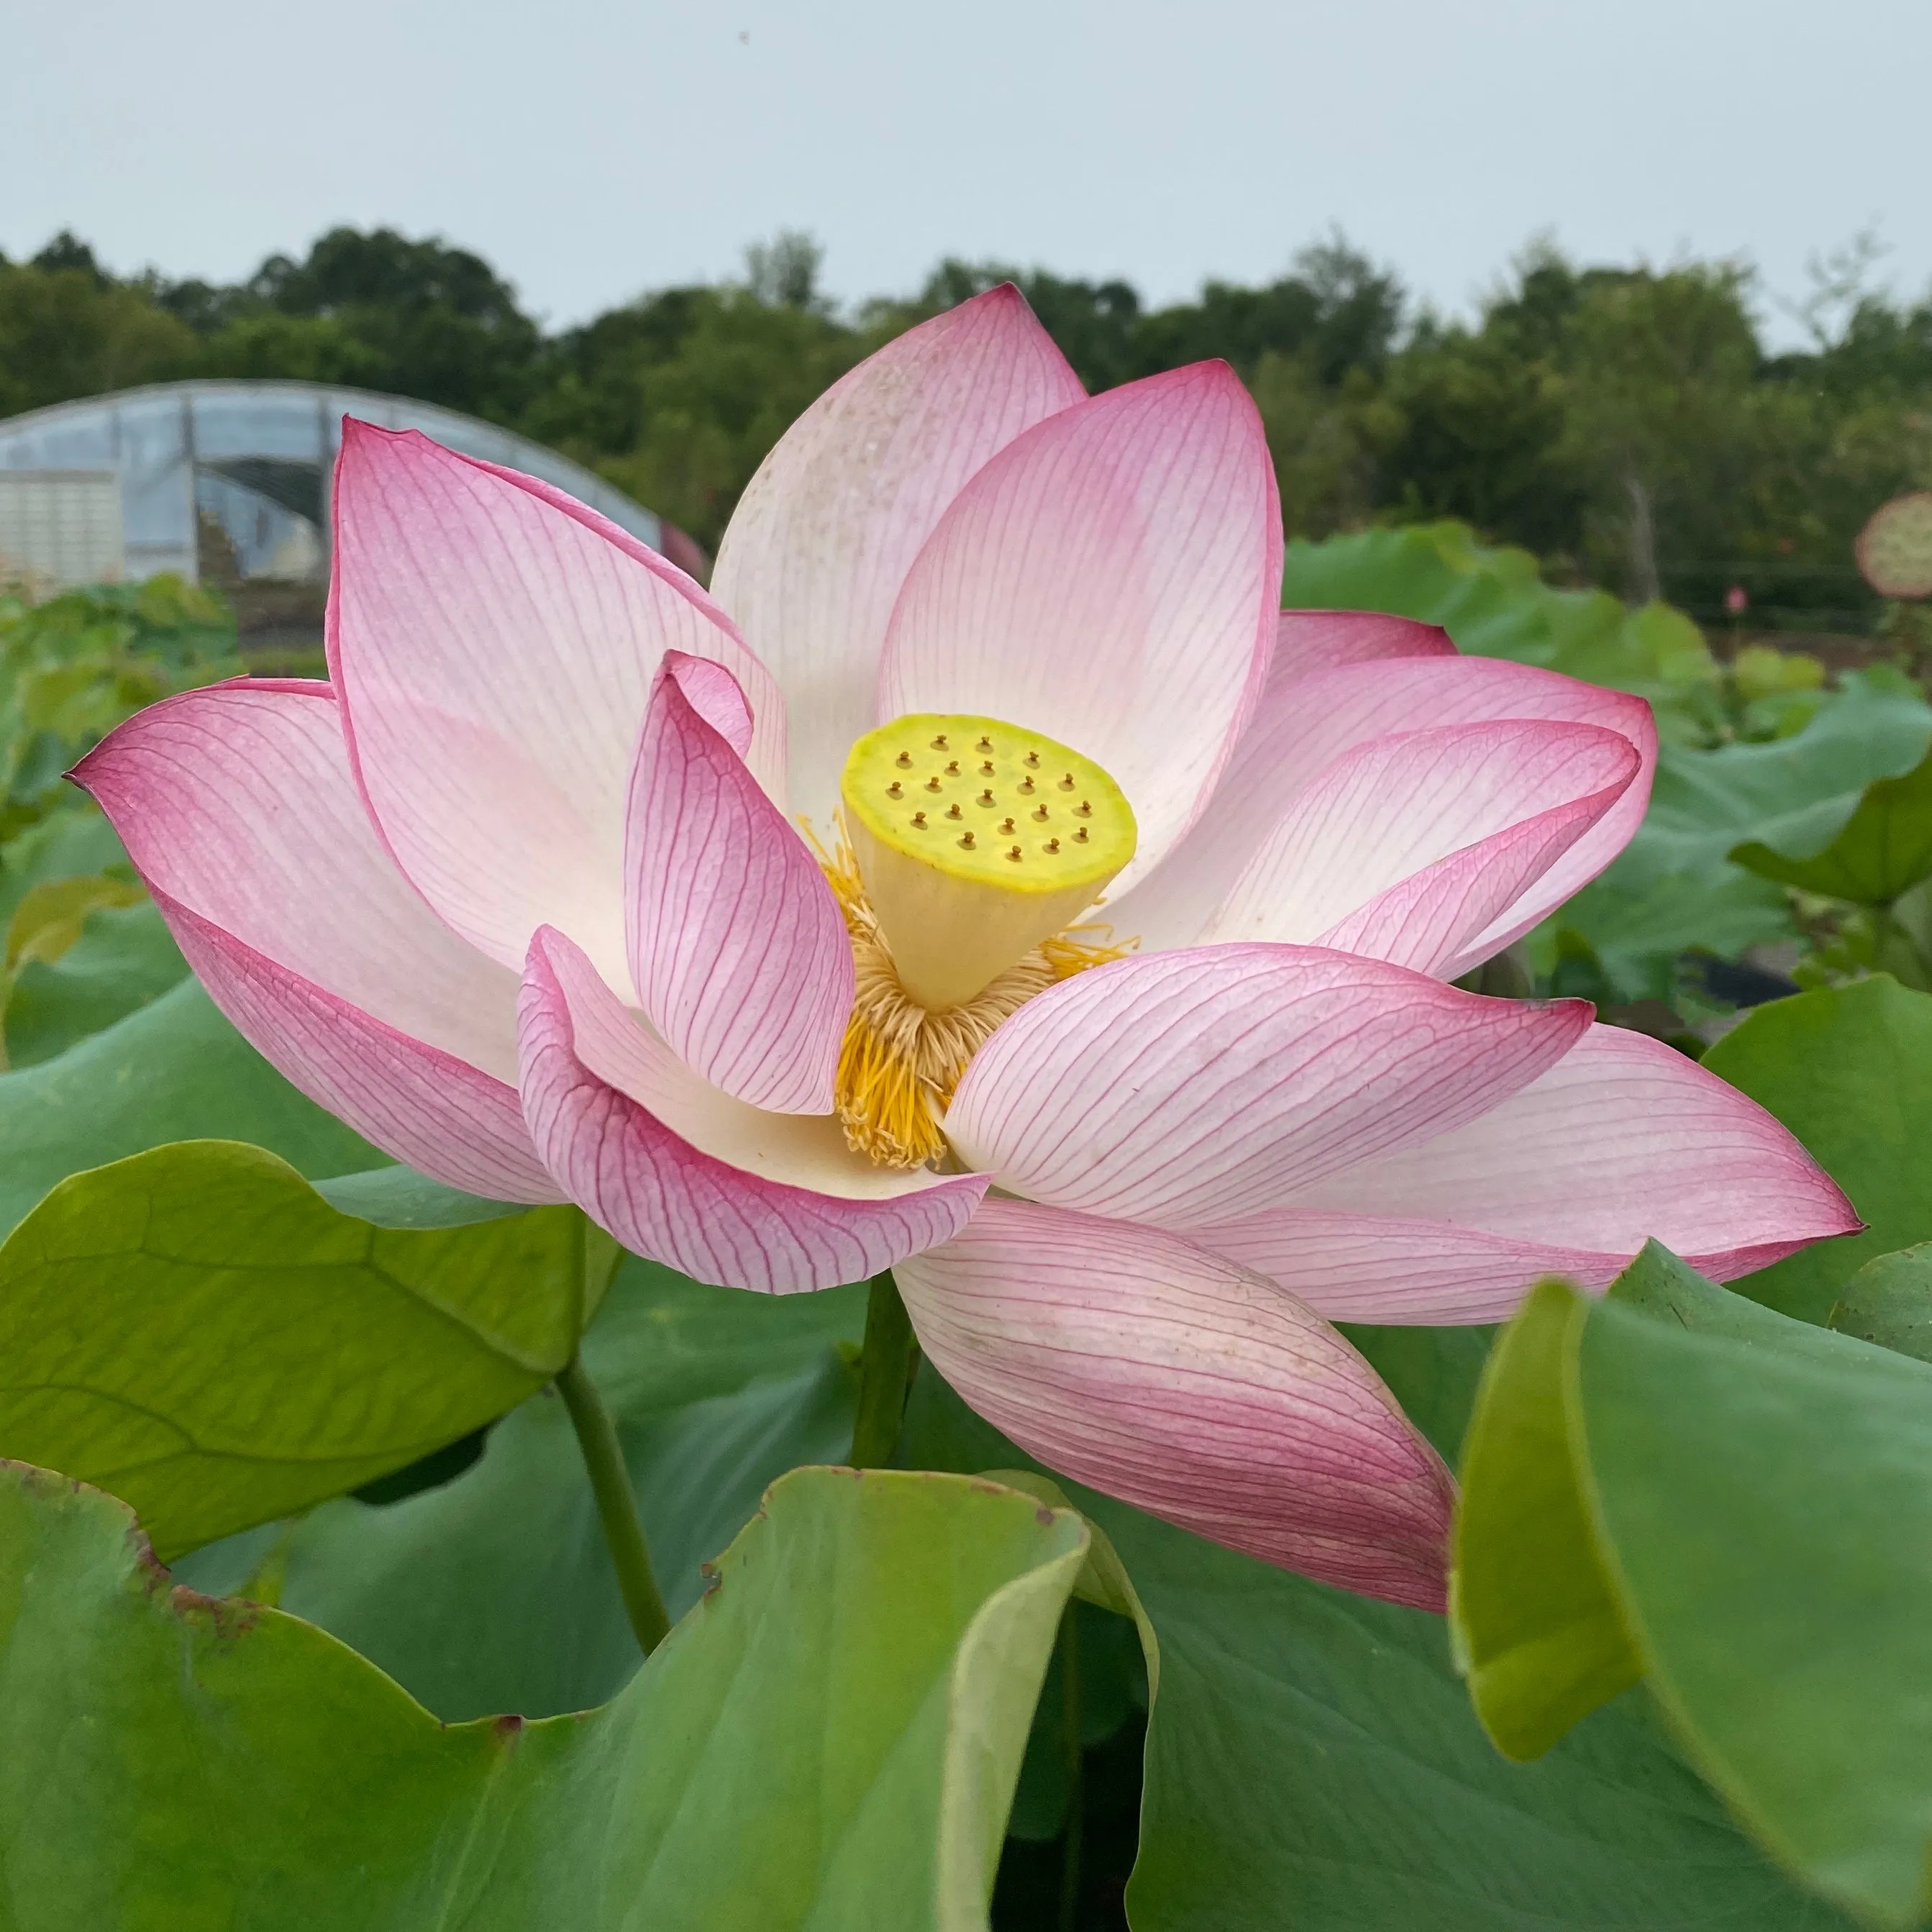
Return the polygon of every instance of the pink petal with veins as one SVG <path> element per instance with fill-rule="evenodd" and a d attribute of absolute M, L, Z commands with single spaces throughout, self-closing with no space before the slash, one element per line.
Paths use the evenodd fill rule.
<path fill-rule="evenodd" d="M 1253 402 L 1226 364 L 1210 362 L 1123 386 L 1049 418 L 1009 444 L 962 491 L 914 562 L 892 618 L 880 674 L 878 718 L 924 711 L 985 715 L 1051 736 L 1099 762 L 1125 792 L 1138 820 L 1138 851 L 1124 880 L 1149 869 L 1201 812 L 1258 698 L 1275 640 L 1282 541 L 1272 464 Z"/>
<path fill-rule="evenodd" d="M 1015 289 L 1006 284 L 902 334 L 834 385 L 788 429 L 740 497 L 719 550 L 712 591 L 754 643 L 783 690 L 790 712 L 792 805 L 829 832 L 844 759 L 854 740 L 874 727 L 879 662 L 890 614 L 914 559 L 961 488 L 988 460 L 1026 428 L 1083 399 L 1080 382 Z"/>
<path fill-rule="evenodd" d="M 336 471 L 336 574 L 329 620 L 329 656 L 356 770 L 370 813 L 403 872 L 452 928 L 513 972 L 520 972 L 530 933 L 548 921 L 574 930 L 613 980 L 622 981 L 624 956 L 622 860 L 630 768 L 652 678 L 667 650 L 718 662 L 748 695 L 757 728 L 750 762 L 769 788 L 783 787 L 782 706 L 773 684 L 718 609 L 682 572 L 547 485 L 453 454 L 412 431 L 396 434 L 349 422 Z"/>
<path fill-rule="evenodd" d="M 1665 1043 L 1624 1029 L 1594 1026 L 1549 1071 L 1482 1115 L 1436 1138 L 1326 1177 L 1282 1198 L 1282 1208 L 1443 1220 L 1516 1241 L 1550 1244 L 1625 1262 L 1653 1236 L 1714 1279 L 1734 1279 L 1817 1240 L 1856 1231 L 1862 1224 L 1842 1192 L 1782 1124 L 1754 1102 Z"/>
<path fill-rule="evenodd" d="M 1456 646 L 1441 626 L 1388 614 L 1346 610 L 1283 610 L 1280 614 L 1270 682 L 1298 680 L 1340 666 L 1390 658 L 1456 656 Z"/>
<path fill-rule="evenodd" d="M 666 653 L 659 674 L 673 677 L 682 698 L 703 722 L 718 735 L 742 761 L 746 757 L 754 737 L 754 722 L 742 686 L 724 665 L 672 650 Z"/>
<path fill-rule="evenodd" d="M 1122 938 L 1139 938 L 1144 952 L 1194 944 L 1255 854 L 1292 806 L 1330 765 L 1358 747 L 1394 734 L 1490 720 L 1534 719 L 1590 724 L 1623 736 L 1637 748 L 1639 772 L 1616 801 L 1468 950 L 1473 956 L 1489 957 L 1580 889 L 1616 856 L 1636 830 L 1648 802 L 1656 753 L 1655 722 L 1643 700 L 1506 661 L 1440 655 L 1359 663 L 1303 677 L 1270 678 L 1262 706 L 1202 820 L 1166 863 L 1132 892 L 1114 896 L 1106 915 Z"/>
<path fill-rule="evenodd" d="M 764 794 L 730 744 L 686 696 L 687 677 L 721 713 L 732 710 L 716 682 L 729 674 L 674 653 L 668 656 L 649 704 L 632 784 L 626 872 L 629 968 L 641 1006 L 651 1023 L 695 1072 L 739 1100 L 759 1107 L 794 1113 L 830 1113 L 834 1104 L 834 1078 L 854 992 L 854 958 L 844 920 L 824 873 L 796 832 Z"/>
<path fill-rule="evenodd" d="M 1202 934 L 1202 944 L 1256 939 L 1328 944 L 1450 977 L 1475 939 L 1615 804 L 1638 772 L 1639 754 L 1627 739 L 1595 725 L 1514 718 L 1425 729 L 1366 741 L 1334 760 L 1298 797 L 1257 850 Z"/>
<path fill-rule="evenodd" d="M 983 1177 L 884 1169 L 850 1152 L 835 1118 L 775 1113 L 748 1106 L 705 1082 L 622 1006 L 579 947 L 548 928 L 533 937 L 520 1010 L 524 1111 L 542 1158 L 572 1199 L 626 1246 L 703 1282 L 780 1294 L 807 1291 L 863 1279 L 958 1232 L 977 1207 L 987 1186 Z"/>
<path fill-rule="evenodd" d="M 1289 1294 L 1172 1234 L 1026 1203 L 993 1199 L 959 1237 L 904 1262 L 894 1271 L 925 1353 L 968 1403 L 1050 1468 L 1234 1550 L 1358 1592 L 1433 1610 L 1444 1607 L 1444 1547 L 1454 1490 L 1448 1473 L 1366 1362 L 1333 1330 Z"/>
<path fill-rule="evenodd" d="M 1608 1252 L 1500 1234 L 1444 1220 L 1285 1207 L 1240 1220 L 1191 1231 L 1190 1239 L 1279 1283 L 1331 1321 L 1415 1326 L 1456 1325 L 1507 1320 L 1537 1280 L 1560 1274 L 1593 1292 L 1606 1288 L 1631 1260 L 1634 1250 Z M 1788 1239 L 1736 1247 L 1694 1259 L 1693 1264 L 1714 1279 L 1733 1279 L 1784 1258 L 1804 1243 Z"/>
<path fill-rule="evenodd" d="M 350 771 L 332 691 L 320 682 L 242 680 L 179 694 L 138 712 L 85 758 L 74 774 L 106 811 L 182 948 L 218 1004 L 256 1048 L 299 1088 L 386 1150 L 447 1182 L 496 1198 L 538 1201 L 559 1197 L 532 1149 L 516 1106 L 515 977 L 466 945 L 437 920 L 390 861 L 370 825 Z"/>
<path fill-rule="evenodd" d="M 1082 1211 L 1180 1228 L 1256 1212 L 1341 1170 L 1475 1120 L 1559 1060 L 1588 1025 L 1592 1009 L 1580 1000 L 1537 1004 L 1481 998 L 1397 967 L 1311 947 L 1234 944 L 1124 960 L 1084 973 L 1039 995 L 1002 1025 L 972 1062 L 947 1114 L 946 1132 L 963 1160 L 1012 1192 Z"/>
<path fill-rule="evenodd" d="M 537 1157 L 523 1117 L 517 1089 L 459 1058 L 398 1030 L 247 946 L 157 890 L 154 899 L 191 967 L 227 1019 L 294 1085 L 385 1152 L 446 1184 L 492 1199 L 538 1204 L 562 1200 L 565 1193 Z"/>
<path fill-rule="evenodd" d="M 1379 958 L 1454 980 L 1490 955 L 1480 936 L 1599 818 L 1615 796 L 1615 789 L 1586 798 L 1568 801 L 1451 854 L 1390 887 L 1318 937 L 1318 944 Z"/>

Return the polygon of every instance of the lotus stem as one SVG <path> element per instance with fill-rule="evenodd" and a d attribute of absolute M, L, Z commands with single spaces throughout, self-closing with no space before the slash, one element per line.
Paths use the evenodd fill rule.
<path fill-rule="evenodd" d="M 860 1365 L 860 1385 L 850 1460 L 851 1466 L 861 1469 L 889 1466 L 899 1442 L 908 1394 L 917 1362 L 917 1346 L 909 1317 L 890 1270 L 874 1276 L 871 1282 L 866 1329 Z"/>
<path fill-rule="evenodd" d="M 578 1438 L 606 1540 L 632 1627 L 644 1654 L 648 1658 L 669 1631 L 670 1620 L 655 1577 L 630 1479 L 614 1425 L 578 1354 L 555 1378 Z"/>
<path fill-rule="evenodd" d="M 1066 1790 L 1066 1813 L 1063 1851 L 1059 1915 L 1060 1932 L 1076 1932 L 1079 1922 L 1084 1826 L 1084 1804 L 1081 1660 L 1076 1600 L 1070 1598 L 1064 1608 L 1060 1634 L 1062 1699 L 1061 1740 Z"/>

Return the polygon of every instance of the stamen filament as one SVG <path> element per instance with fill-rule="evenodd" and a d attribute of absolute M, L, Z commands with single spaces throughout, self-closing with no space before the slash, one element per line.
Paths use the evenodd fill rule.
<path fill-rule="evenodd" d="M 1113 944 L 1110 929 L 1101 924 L 1078 925 L 1042 942 L 966 1004 L 934 1012 L 914 1003 L 900 982 L 842 824 L 832 854 L 813 842 L 844 918 L 854 952 L 856 986 L 836 1077 L 837 1106 L 848 1146 L 881 1166 L 917 1168 L 944 1156 L 947 1145 L 940 1120 L 974 1055 L 1003 1021 L 1050 985 L 1126 954 L 1131 947 Z"/>

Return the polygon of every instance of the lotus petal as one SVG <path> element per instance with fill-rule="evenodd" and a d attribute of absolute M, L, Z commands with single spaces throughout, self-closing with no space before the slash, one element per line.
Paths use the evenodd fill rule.
<path fill-rule="evenodd" d="M 880 677 L 878 717 L 926 711 L 986 715 L 1049 735 L 1099 762 L 1123 788 L 1138 819 L 1138 850 L 1123 884 L 1151 868 L 1196 820 L 1258 698 L 1274 643 L 1282 541 L 1272 465 L 1255 406 L 1229 369 L 1216 362 L 1126 385 L 1047 419 L 1010 443 L 962 489 L 914 564 L 891 620 Z"/>
<path fill-rule="evenodd" d="M 1761 1107 L 1665 1043 L 1627 1030 L 1597 1025 L 1541 1076 L 1480 1116 L 1432 1138 L 1337 1172 L 1282 1198 L 1281 1208 L 1450 1222 L 1492 1236 L 1603 1257 L 1600 1266 L 1565 1262 L 1581 1278 L 1616 1272 L 1653 1236 L 1715 1280 L 1736 1279 L 1821 1238 L 1856 1231 L 1862 1223 L 1843 1192 L 1784 1126 Z M 1488 1315 L 1454 1314 L 1437 1318 L 1473 1321 Z M 1428 1321 L 1418 1311 L 1399 1318 Z"/>
<path fill-rule="evenodd" d="M 904 332 L 836 383 L 788 429 L 742 494 L 725 533 L 712 576 L 713 593 L 752 638 L 782 688 L 790 716 L 793 806 L 829 831 L 844 759 L 854 740 L 874 728 L 880 658 L 890 616 L 910 565 L 944 511 L 972 475 L 1027 428 L 1083 399 L 1080 382 L 1016 290 L 1006 284 Z"/>
<path fill-rule="evenodd" d="M 1172 1234 L 1023 1202 L 994 1199 L 951 1242 L 911 1258 L 894 1270 L 923 1350 L 968 1404 L 1054 1471 L 1263 1561 L 1370 1595 L 1438 1611 L 1444 1608 L 1445 1541 L 1454 1491 L 1449 1474 L 1360 1354 L 1292 1295 Z"/>
<path fill-rule="evenodd" d="M 651 1023 L 694 1071 L 726 1092 L 755 1106 L 795 1113 L 827 1113 L 854 982 L 853 956 L 842 915 L 820 866 L 726 740 L 686 694 L 685 679 L 698 681 L 700 696 L 728 717 L 748 716 L 741 701 L 734 711 L 716 682 L 729 676 L 718 667 L 670 652 L 660 671 L 646 715 L 632 782 L 626 870 L 629 965 L 639 1000 Z"/>
<path fill-rule="evenodd" d="M 651 682 L 667 649 L 720 662 L 746 693 L 758 728 L 751 765 L 782 798 L 783 717 L 776 688 L 718 609 L 681 572 L 548 485 L 455 454 L 414 432 L 394 434 L 349 422 L 335 476 L 336 574 L 328 622 L 330 672 L 340 695 L 352 763 L 371 814 L 401 870 L 448 925 L 491 958 L 520 973 L 530 932 L 548 921 L 573 932 L 616 984 L 624 974 L 623 855 L 629 773 Z"/>
<path fill-rule="evenodd" d="M 1456 645 L 1441 626 L 1394 614 L 1348 610 L 1283 610 L 1280 614 L 1270 682 L 1297 680 L 1343 665 L 1390 658 L 1456 656 Z"/>
<path fill-rule="evenodd" d="M 1343 1169 L 1474 1120 L 1556 1064 L 1588 1028 L 1592 1010 L 1580 1000 L 1534 1004 L 1485 999 L 1396 967 L 1312 947 L 1232 944 L 1122 960 L 1061 982 L 1026 1004 L 997 1031 L 970 1066 L 947 1114 L 946 1132 L 964 1160 L 1010 1192 L 1081 1211 L 1182 1228 L 1234 1219 L 1272 1205 Z"/>
<path fill-rule="evenodd" d="M 1452 977 L 1477 938 L 1614 805 L 1637 773 L 1640 754 L 1627 739 L 1595 725 L 1513 718 L 1436 728 L 1367 740 L 1336 760 L 1301 794 L 1252 857 L 1202 935 L 1202 944 L 1258 939 L 1325 944 Z"/>
<path fill-rule="evenodd" d="M 877 1167 L 850 1150 L 834 1118 L 776 1113 L 748 1106 L 703 1081 L 616 998 L 584 952 L 552 928 L 534 934 L 520 1008 L 524 1109 L 542 1156 L 567 1194 L 625 1246 L 704 1282 L 779 1294 L 810 1290 L 863 1279 L 959 1232 L 980 1202 L 988 1183 L 980 1175 L 944 1176 Z"/>
<path fill-rule="evenodd" d="M 1115 896 L 1107 915 L 1123 938 L 1138 938 L 1144 951 L 1194 944 L 1258 849 L 1298 798 L 1333 764 L 1358 746 L 1396 733 L 1495 719 L 1540 719 L 1594 725 L 1618 734 L 1636 747 L 1640 769 L 1620 797 L 1468 950 L 1478 958 L 1492 955 L 1581 887 L 1616 855 L 1637 827 L 1648 801 L 1656 752 L 1655 722 L 1643 700 L 1506 661 L 1438 655 L 1359 663 L 1303 677 L 1270 677 L 1262 706 L 1201 821 L 1162 867 L 1131 893 Z"/>
<path fill-rule="evenodd" d="M 154 897 L 186 958 L 224 1015 L 293 1084 L 385 1152 L 450 1186 L 492 1199 L 535 1204 L 558 1202 L 564 1193 L 537 1157 L 522 1114 L 518 1089 L 381 1021 L 254 950 L 157 889 Z"/>
<path fill-rule="evenodd" d="M 287 1078 L 388 1152 L 452 1184 L 494 1198 L 536 1201 L 560 1198 L 524 1130 L 516 1098 L 515 977 L 460 940 L 436 918 L 382 850 L 353 784 L 332 689 L 321 682 L 243 680 L 170 698 L 136 713 L 88 754 L 74 773 L 112 819 L 182 950 L 225 1014 Z"/>

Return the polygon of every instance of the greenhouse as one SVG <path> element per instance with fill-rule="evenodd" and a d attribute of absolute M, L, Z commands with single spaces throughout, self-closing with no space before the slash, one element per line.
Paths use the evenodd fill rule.
<path fill-rule="evenodd" d="M 345 415 L 394 429 L 415 428 L 460 453 L 525 472 L 564 489 L 638 538 L 688 566 L 704 562 L 688 538 L 587 470 L 538 443 L 476 418 L 407 398 L 302 382 L 205 380 L 149 386 L 65 403 L 0 422 L 0 572 L 56 586 L 143 578 L 158 572 L 271 586 L 325 586 L 330 551 L 328 482 Z"/>

